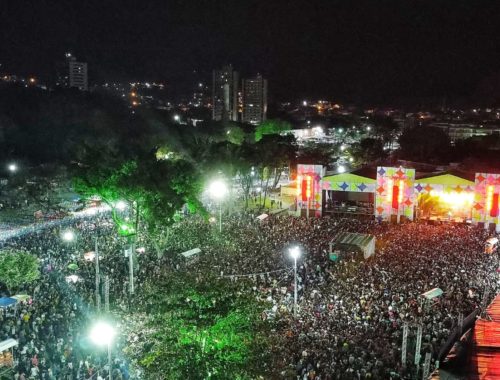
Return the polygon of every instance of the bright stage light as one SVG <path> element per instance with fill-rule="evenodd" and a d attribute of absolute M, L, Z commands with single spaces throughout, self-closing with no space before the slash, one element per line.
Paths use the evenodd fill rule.
<path fill-rule="evenodd" d="M 440 201 L 454 208 L 465 206 L 469 206 L 473 203 L 474 197 L 474 192 L 458 192 L 454 191 L 450 192 L 444 192 L 432 190 L 429 194 L 430 196 L 437 197 L 441 200 Z"/>

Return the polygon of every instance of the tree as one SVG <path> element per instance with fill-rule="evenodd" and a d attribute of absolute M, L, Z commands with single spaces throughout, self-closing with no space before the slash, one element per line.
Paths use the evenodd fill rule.
<path fill-rule="evenodd" d="M 272 135 L 279 134 L 290 131 L 292 129 L 291 124 L 285 121 L 279 120 L 267 120 L 256 127 L 255 134 L 255 141 L 257 142 L 261 140 L 265 135 Z"/>
<path fill-rule="evenodd" d="M 278 185 L 284 166 L 290 166 L 291 162 L 295 160 L 297 149 L 296 139 L 293 135 L 266 135 L 261 139 L 255 143 L 254 147 L 255 151 L 255 155 L 261 182 L 261 186 L 264 190 L 264 196 L 263 205 L 265 205 L 267 194 L 270 187 L 273 189 Z M 265 186 L 263 183 L 265 180 Z"/>
<path fill-rule="evenodd" d="M 385 158 L 387 155 L 386 151 L 384 151 L 384 144 L 381 139 L 371 138 L 363 138 L 359 143 L 355 143 L 351 146 L 350 150 L 353 157 L 357 165 L 363 165 Z"/>
<path fill-rule="evenodd" d="M 39 264 L 37 257 L 24 251 L 20 251 L 9 249 L 0 251 L 0 281 L 6 284 L 9 289 L 13 290 L 20 287 L 22 285 L 31 283 L 37 280 L 40 276 Z"/>
<path fill-rule="evenodd" d="M 388 145 L 392 146 L 392 144 L 398 135 L 400 129 L 399 125 L 395 122 L 393 118 L 385 116 L 376 115 L 371 118 L 371 122 L 373 123 L 373 129 L 374 127 L 373 135 L 380 139 L 384 142 L 384 146 Z"/>
<path fill-rule="evenodd" d="M 446 133 L 439 128 L 429 127 L 416 127 L 414 128 L 406 129 L 400 137 L 399 140 L 400 147 L 399 154 L 403 159 L 426 162 L 438 162 L 447 158 L 450 152 L 451 145 L 450 140 Z"/>
<path fill-rule="evenodd" d="M 340 156 L 341 151 L 340 148 L 340 144 L 320 143 L 310 143 L 300 147 L 298 154 L 298 159 L 299 163 L 310 164 L 319 164 L 324 166 L 328 166 L 336 162 Z"/>
<path fill-rule="evenodd" d="M 147 377 L 153 379 L 253 379 L 263 374 L 263 365 L 266 361 L 267 326 L 260 317 L 264 307 L 252 298 L 238 293 L 235 285 L 228 281 L 214 278 L 205 278 L 203 282 L 198 282 L 193 275 L 182 272 L 182 274 L 170 273 L 160 281 L 149 281 L 143 288 L 146 302 L 142 303 L 144 309 L 137 310 L 132 319 L 137 323 L 135 332 L 140 338 L 135 347 L 129 347 L 128 353 L 143 366 Z"/>

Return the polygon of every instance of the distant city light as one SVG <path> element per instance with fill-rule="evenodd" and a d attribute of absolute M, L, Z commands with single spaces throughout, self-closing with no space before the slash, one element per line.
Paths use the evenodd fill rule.
<path fill-rule="evenodd" d="M 36 79 L 32 77 L 30 79 L 29 77 L 29 82 L 33 84 L 34 83 L 36 82 Z"/>
<path fill-rule="evenodd" d="M 11 172 L 16 172 L 17 170 L 18 169 L 16 164 L 12 163 L 8 165 L 8 170 Z"/>
<path fill-rule="evenodd" d="M 349 160 L 349 162 L 353 162 L 354 161 L 353 157 L 350 157 Z"/>
<path fill-rule="evenodd" d="M 176 114 L 176 116 L 175 114 L 173 118 L 176 122 L 180 121 L 180 116 Z"/>
<path fill-rule="evenodd" d="M 307 106 L 307 102 L 305 99 L 303 102 L 303 106 Z"/>
<path fill-rule="evenodd" d="M 371 128 L 369 125 L 366 129 L 368 130 L 366 131 L 370 131 L 371 129 Z"/>
<path fill-rule="evenodd" d="M 341 145 L 340 150 L 343 151 L 347 148 L 343 145 Z"/>
<path fill-rule="evenodd" d="M 342 133 L 343 131 L 343 129 L 341 127 L 339 130 L 339 133 Z"/>

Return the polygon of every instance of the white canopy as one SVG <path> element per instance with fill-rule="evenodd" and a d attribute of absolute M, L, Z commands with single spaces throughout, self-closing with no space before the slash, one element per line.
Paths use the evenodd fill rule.
<path fill-rule="evenodd" d="M 201 249 L 197 248 L 196 248 L 189 250 L 182 253 L 180 254 L 186 258 L 189 258 L 201 252 Z"/>
<path fill-rule="evenodd" d="M 265 213 L 264 213 L 260 215 L 255 219 L 259 219 L 257 220 L 262 221 L 266 219 L 266 217 L 267 219 L 269 215 Z"/>
<path fill-rule="evenodd" d="M 6 351 L 11 348 L 18 345 L 18 341 L 14 339 L 10 338 L 0 342 L 0 352 L 2 352 Z"/>
<path fill-rule="evenodd" d="M 421 294 L 423 297 L 429 300 L 440 296 L 444 293 L 443 292 L 440 288 L 435 288 Z"/>
<path fill-rule="evenodd" d="M 497 244 L 498 242 L 498 238 L 491 238 L 487 239 L 486 243 L 491 246 L 493 246 Z"/>

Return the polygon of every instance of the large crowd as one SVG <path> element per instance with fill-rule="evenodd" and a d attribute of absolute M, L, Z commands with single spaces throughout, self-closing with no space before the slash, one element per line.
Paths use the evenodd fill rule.
<path fill-rule="evenodd" d="M 465 317 L 491 300 L 498 290 L 498 256 L 484 253 L 485 242 L 492 233 L 473 226 L 449 224 L 435 225 L 412 223 L 397 225 L 382 224 L 374 221 L 329 218 L 309 219 L 284 216 L 266 219 L 263 223 L 255 222 L 255 216 L 237 217 L 226 220 L 223 242 L 209 232 L 209 226 L 200 220 L 189 220 L 180 225 L 175 247 L 177 252 L 199 246 L 203 252 L 201 258 L 190 270 L 198 271 L 200 278 L 210 272 L 240 283 L 242 291 L 252 292 L 256 297 L 269 303 L 269 308 L 262 316 L 275 325 L 281 341 L 274 354 L 273 368 L 268 368 L 269 374 L 278 367 L 280 378 L 321 379 L 369 379 L 414 378 L 416 369 L 414 361 L 417 326 L 421 325 L 423 330 L 420 369 L 426 352 L 433 353 L 433 367 L 439 351 L 457 325 L 460 315 Z M 336 262 L 329 260 L 330 243 L 339 232 L 369 233 L 377 238 L 377 250 L 375 256 L 365 261 L 360 253 L 349 252 Z M 293 318 L 293 261 L 287 249 L 297 245 L 301 248 L 302 254 L 298 261 L 299 317 Z M 403 326 L 405 322 L 409 324 L 407 365 L 403 367 L 401 357 Z M 427 302 L 421 294 L 435 288 L 443 289 L 443 296 Z"/>
<path fill-rule="evenodd" d="M 437 225 L 410 223 L 397 226 L 350 219 L 271 217 L 260 223 L 251 214 L 236 214 L 224 217 L 222 235 L 212 223 L 196 216 L 189 216 L 169 229 L 167 251 L 162 259 L 164 265 L 175 271 L 182 263 L 177 254 L 195 248 L 201 249 L 198 260 L 188 267 L 202 280 L 209 275 L 237 283 L 241 291 L 254 296 L 268 305 L 262 316 L 273 326 L 279 346 L 272 348 L 273 361 L 262 371 L 286 379 L 372 379 L 411 378 L 415 375 L 413 361 L 416 325 L 423 325 L 422 354 L 432 352 L 434 359 L 461 315 L 467 315 L 479 307 L 486 292 L 492 296 L 498 291 L 497 256 L 484 254 L 484 244 L 490 233 L 472 226 L 447 224 Z M 31 300 L 0 312 L 0 341 L 9 337 L 17 339 L 14 368 L 16 379 L 102 379 L 112 370 L 114 379 L 141 378 L 140 370 L 129 364 L 122 354 L 123 347 L 130 343 L 130 336 L 121 337 L 114 342 L 112 369 L 107 365 L 106 352 L 89 342 L 87 330 L 96 314 L 94 297 L 95 275 L 94 262 L 84 260 L 84 253 L 93 250 L 97 238 L 100 253 L 102 273 L 110 276 L 111 309 L 125 314 L 128 307 L 128 261 L 123 254 L 127 239 L 118 237 L 111 222 L 101 216 L 70 222 L 66 225 L 43 229 L 2 242 L 3 246 L 24 249 L 37 255 L 41 260 L 42 276 L 38 282 L 20 290 L 32 296 Z M 338 261 L 331 261 L 328 256 L 330 241 L 340 232 L 372 233 L 377 239 L 377 251 L 373 258 L 364 261 L 356 252 L 349 252 Z M 162 267 L 158 262 L 158 246 L 149 241 L 139 241 L 136 246 L 145 248 L 145 253 L 139 254 L 135 298 L 140 298 L 140 289 L 143 279 L 161 275 Z M 293 317 L 293 261 L 287 253 L 290 246 L 299 246 L 302 253 L 298 260 L 299 314 Z M 401 360 L 402 326 L 406 321 L 409 325 L 408 365 L 403 367 Z M 443 289 L 443 295 L 430 303 L 425 303 L 420 295 L 433 288 Z M 60 236 L 62 228 L 71 228 L 78 232 L 74 242 L 63 242 Z M 67 266 L 72 263 L 78 264 L 79 282 L 67 283 L 65 277 L 73 272 Z"/>

